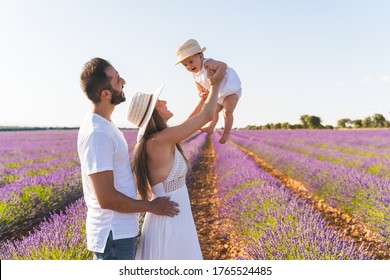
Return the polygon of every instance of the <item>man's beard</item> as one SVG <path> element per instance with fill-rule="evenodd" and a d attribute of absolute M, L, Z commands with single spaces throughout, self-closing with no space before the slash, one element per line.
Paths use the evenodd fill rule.
<path fill-rule="evenodd" d="M 117 105 L 125 101 L 126 101 L 126 97 L 124 95 L 122 91 L 116 91 L 115 89 L 111 88 L 112 96 L 110 101 L 112 105 Z"/>

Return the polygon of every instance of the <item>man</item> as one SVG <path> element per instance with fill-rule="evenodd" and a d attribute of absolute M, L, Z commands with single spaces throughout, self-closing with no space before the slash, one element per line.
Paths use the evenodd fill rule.
<path fill-rule="evenodd" d="M 126 100 L 123 88 L 126 82 L 109 62 L 100 58 L 94 58 L 86 63 L 80 77 L 81 88 L 92 103 L 92 112 L 87 113 L 80 128 L 78 138 L 78 151 L 80 159 L 84 197 L 88 208 L 86 225 L 87 239 L 87 247 L 94 253 L 94 259 L 133 259 L 135 251 L 135 238 L 138 234 L 138 212 L 149 212 L 159 215 L 174 216 L 178 214 L 178 205 L 167 198 L 159 198 L 152 201 L 137 200 L 137 193 L 128 155 L 128 146 L 123 134 L 111 120 L 111 116 L 116 106 Z"/>

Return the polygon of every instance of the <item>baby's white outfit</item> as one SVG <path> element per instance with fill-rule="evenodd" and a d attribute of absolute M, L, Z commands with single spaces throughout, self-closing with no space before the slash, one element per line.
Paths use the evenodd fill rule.
<path fill-rule="evenodd" d="M 241 82 L 237 74 L 234 69 L 233 69 L 228 66 L 224 77 L 220 85 L 218 96 L 218 104 L 223 105 L 223 100 L 224 102 L 225 97 L 233 94 L 237 94 L 240 99 L 242 92 L 241 86 Z M 208 90 L 210 89 L 210 85 L 207 76 L 207 71 L 204 66 L 207 61 L 213 59 L 209 58 L 204 58 L 202 64 L 201 70 L 197 73 L 193 73 L 193 79 L 203 87 Z"/>

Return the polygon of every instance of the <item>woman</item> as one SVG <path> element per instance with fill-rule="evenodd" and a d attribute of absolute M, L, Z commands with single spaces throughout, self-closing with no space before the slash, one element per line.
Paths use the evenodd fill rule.
<path fill-rule="evenodd" d="M 209 71 L 209 79 L 212 87 L 201 111 L 181 124 L 173 127 L 167 127 L 167 121 L 174 115 L 166 108 L 166 101 L 157 99 L 162 90 L 162 86 L 153 94 L 137 93 L 132 100 L 128 112 L 128 120 L 140 128 L 138 135 L 132 163 L 137 182 L 138 191 L 142 199 L 148 200 L 158 197 L 168 197 L 179 204 L 179 214 L 173 217 L 169 217 L 146 213 L 141 235 L 140 241 L 136 255 L 136 259 L 168 259 L 172 260 L 187 259 L 203 259 L 191 210 L 188 192 L 185 181 L 187 166 L 187 160 L 184 155 L 180 142 L 190 136 L 212 120 L 215 110 L 221 79 L 213 76 L 215 71 Z"/>

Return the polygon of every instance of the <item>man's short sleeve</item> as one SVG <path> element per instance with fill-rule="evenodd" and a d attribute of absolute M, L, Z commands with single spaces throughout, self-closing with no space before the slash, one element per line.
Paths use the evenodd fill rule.
<path fill-rule="evenodd" d="M 87 175 L 95 173 L 109 170 L 113 170 L 113 161 L 114 143 L 111 137 L 105 133 L 101 132 L 94 132 L 85 139 L 84 146 L 84 150 L 83 161 L 85 165 L 85 170 Z"/>

